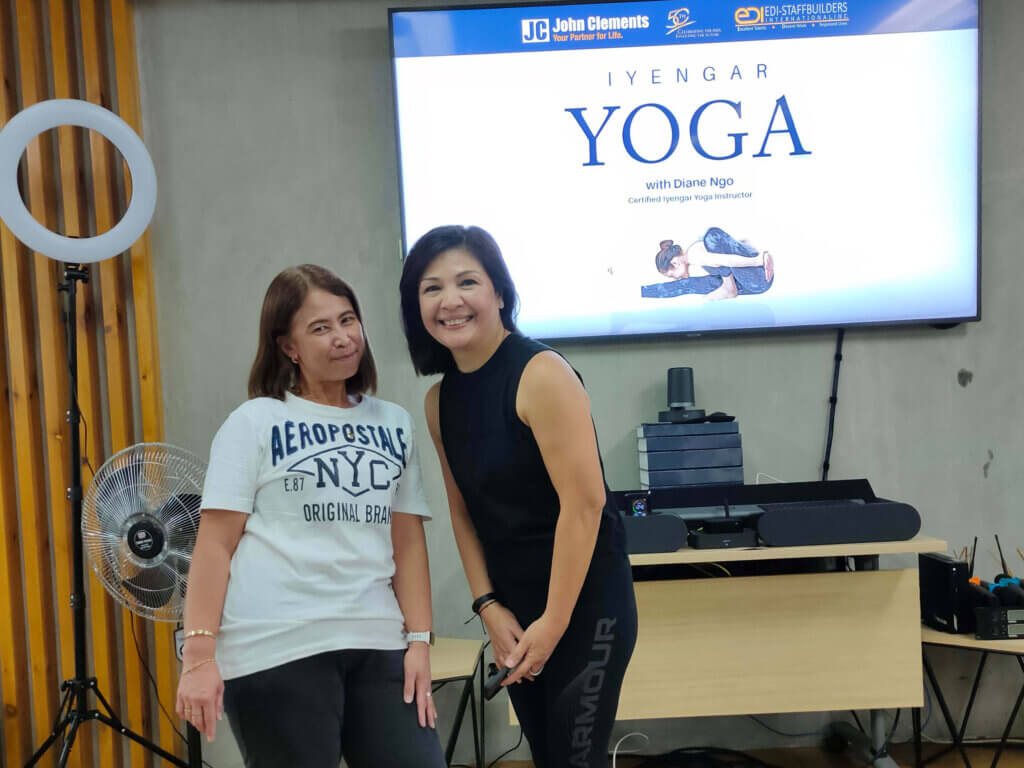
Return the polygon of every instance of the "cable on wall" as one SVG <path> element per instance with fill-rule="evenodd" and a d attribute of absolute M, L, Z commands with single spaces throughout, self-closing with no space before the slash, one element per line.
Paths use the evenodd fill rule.
<path fill-rule="evenodd" d="M 845 329 L 840 328 L 837 333 L 831 394 L 829 398 L 829 412 L 825 451 L 822 469 L 822 481 L 827 480 L 830 466 L 830 459 L 833 440 L 836 409 L 838 397 L 838 390 L 840 367 L 842 359 L 842 349 Z"/>

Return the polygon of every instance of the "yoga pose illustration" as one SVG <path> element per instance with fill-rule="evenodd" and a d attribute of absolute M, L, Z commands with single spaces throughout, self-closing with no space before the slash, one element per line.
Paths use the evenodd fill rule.
<path fill-rule="evenodd" d="M 774 259 L 768 251 L 759 250 L 746 241 L 738 241 L 720 228 L 713 227 L 708 229 L 702 238 L 683 248 L 670 240 L 662 240 L 655 261 L 658 271 L 673 280 L 641 286 L 641 295 L 646 298 L 668 298 L 690 294 L 702 294 L 709 300 L 731 299 L 740 296 L 765 293 L 774 283 Z M 690 276 L 690 266 L 700 266 L 706 274 Z"/>

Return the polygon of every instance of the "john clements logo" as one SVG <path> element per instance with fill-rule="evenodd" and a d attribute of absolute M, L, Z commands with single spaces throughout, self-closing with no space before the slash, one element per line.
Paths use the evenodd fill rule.
<path fill-rule="evenodd" d="M 672 34 L 696 22 L 690 17 L 688 8 L 683 7 L 669 12 L 668 15 L 669 24 L 667 26 L 666 36 Z"/>
<path fill-rule="evenodd" d="M 522 43 L 536 43 L 549 42 L 550 38 L 550 25 L 548 19 L 545 18 L 541 19 L 524 19 L 521 21 Z"/>
<path fill-rule="evenodd" d="M 600 701 L 600 696 L 605 677 L 605 669 L 610 659 L 615 636 L 613 631 L 617 620 L 613 618 L 605 618 L 597 622 L 590 660 L 582 674 L 582 694 L 579 701 L 578 713 L 574 721 L 570 748 L 571 752 L 569 765 L 585 768 L 592 763 L 589 757 L 592 746 L 592 733 Z"/>

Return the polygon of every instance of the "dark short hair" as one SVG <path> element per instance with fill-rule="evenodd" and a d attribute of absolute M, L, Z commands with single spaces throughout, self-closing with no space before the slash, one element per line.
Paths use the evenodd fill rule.
<path fill-rule="evenodd" d="M 518 310 L 518 299 L 514 284 L 498 245 L 489 233 L 477 226 L 446 225 L 434 228 L 418 239 L 406 257 L 400 282 L 401 315 L 403 327 L 413 365 L 419 375 L 445 373 L 455 366 L 451 352 L 431 336 L 424 326 L 420 312 L 419 295 L 419 284 L 426 269 L 439 255 L 453 248 L 464 248 L 480 262 L 503 302 L 500 314 L 503 325 L 510 332 L 517 332 L 515 320 Z"/>
<path fill-rule="evenodd" d="M 248 393 L 250 398 L 269 397 L 283 400 L 287 391 L 295 391 L 297 384 L 297 368 L 279 346 L 278 340 L 289 333 L 292 320 L 312 289 L 320 289 L 339 297 L 347 298 L 351 303 L 356 316 L 362 325 L 361 309 L 355 294 L 351 287 L 328 269 L 317 265 L 307 264 L 285 269 L 274 278 L 267 290 L 261 312 L 257 353 L 249 374 Z M 378 381 L 376 365 L 364 330 L 364 350 L 357 372 L 346 381 L 346 393 L 350 395 L 376 391 Z"/>
<path fill-rule="evenodd" d="M 663 274 L 670 268 L 672 259 L 679 255 L 682 250 L 680 246 L 675 244 L 670 239 L 661 241 L 659 244 L 660 249 L 656 255 L 655 260 L 658 271 Z"/>

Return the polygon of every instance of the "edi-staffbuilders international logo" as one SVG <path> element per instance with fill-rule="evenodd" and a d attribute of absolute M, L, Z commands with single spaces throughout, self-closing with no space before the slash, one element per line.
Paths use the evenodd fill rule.
<path fill-rule="evenodd" d="M 738 7 L 734 13 L 734 20 L 738 30 L 747 30 L 759 28 L 798 26 L 844 26 L 849 23 L 848 3 L 844 0 L 838 0 L 831 2 L 801 3 L 787 3 L 779 5 L 752 5 Z"/>

